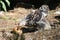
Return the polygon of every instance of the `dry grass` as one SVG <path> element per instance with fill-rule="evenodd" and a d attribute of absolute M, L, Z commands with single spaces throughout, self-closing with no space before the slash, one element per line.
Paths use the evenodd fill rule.
<path fill-rule="evenodd" d="M 24 40 L 25 39 L 25 40 L 60 40 L 60 31 L 59 30 L 60 30 L 60 24 L 57 23 L 60 22 L 59 20 L 54 17 L 58 15 L 52 13 L 54 13 L 54 11 L 50 11 L 49 13 L 50 13 L 47 18 L 49 22 L 51 22 L 52 23 L 53 22 L 54 23 L 55 22 L 56 24 L 55 25 L 56 26 L 55 29 L 53 28 L 54 27 L 54 24 L 53 27 L 52 27 L 53 29 L 49 30 L 48 31 L 44 30 L 42 31 L 41 29 L 40 31 L 31 32 L 30 33 L 28 32 L 28 33 L 23 33 L 20 35 L 14 32 L 13 33 L 10 33 L 12 29 L 13 30 L 14 27 L 16 26 L 16 24 L 19 22 L 20 19 L 24 18 L 30 12 L 30 9 L 25 9 L 25 8 L 15 8 L 14 10 L 10 10 L 10 11 L 6 12 L 3 13 L 3 16 L 0 16 L 0 33 L 1 35 L 0 35 L 0 40 Z M 2 36 L 4 33 L 5 37 Z M 2 32 L 3 30 L 5 30 L 5 32 Z M 9 34 L 9 36 L 6 36 L 7 35 Z M 7 34 L 5 35 L 5 34 Z M 11 34 L 11 35 L 10 35 Z"/>

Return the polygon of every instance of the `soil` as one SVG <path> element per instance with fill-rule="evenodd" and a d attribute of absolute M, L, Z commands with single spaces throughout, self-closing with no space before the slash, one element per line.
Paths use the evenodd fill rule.
<path fill-rule="evenodd" d="M 28 14 L 29 14 L 32 9 L 27 9 L 23 8 L 19 7 L 21 8 L 16 8 L 13 10 L 11 10 L 7 12 L 3 12 L 2 16 L 1 14 L 0 17 L 0 40 L 60 40 L 60 17 L 59 19 L 60 15 L 56 14 L 54 14 L 56 10 L 51 10 L 50 9 L 49 14 L 46 19 L 51 23 L 52 29 L 50 30 L 41 30 L 33 32 L 22 33 L 20 36 L 19 34 L 12 32 L 11 34 L 11 30 L 12 31 L 14 27 L 16 27 L 20 20 L 26 16 Z M 6 35 L 5 36 L 5 34 L 6 34 Z"/>

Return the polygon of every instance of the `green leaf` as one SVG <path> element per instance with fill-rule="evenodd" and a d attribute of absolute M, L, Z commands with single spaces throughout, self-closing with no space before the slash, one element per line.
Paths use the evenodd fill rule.
<path fill-rule="evenodd" d="M 10 2 L 7 0 L 5 0 L 8 5 L 9 6 L 10 6 Z"/>
<path fill-rule="evenodd" d="M 3 7 L 4 11 L 7 11 L 6 7 L 3 1 L 0 1 L 1 5 L 2 3 L 2 9 Z"/>

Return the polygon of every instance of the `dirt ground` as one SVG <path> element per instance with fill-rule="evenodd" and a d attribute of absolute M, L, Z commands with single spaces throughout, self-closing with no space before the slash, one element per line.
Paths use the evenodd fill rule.
<path fill-rule="evenodd" d="M 52 29 L 50 30 L 46 30 L 40 31 L 42 30 L 33 32 L 24 33 L 20 35 L 16 34 L 12 34 L 10 33 L 13 29 L 18 23 L 18 22 L 28 14 L 29 14 L 32 9 L 18 8 L 13 9 L 15 10 L 11 10 L 7 12 L 2 12 L 4 13 L 0 15 L 0 40 L 60 40 L 60 17 L 59 19 L 60 15 L 56 14 L 53 14 L 57 11 L 55 10 L 53 10 L 49 11 L 49 14 L 46 19 L 51 23 Z M 6 35 L 4 34 L 7 33 Z M 5 33 L 4 31 L 5 29 Z M 5 35 L 5 36 L 4 37 L 4 35 Z M 9 36 L 6 36 L 7 35 Z M 12 37 L 12 35 L 13 35 L 13 36 Z"/>

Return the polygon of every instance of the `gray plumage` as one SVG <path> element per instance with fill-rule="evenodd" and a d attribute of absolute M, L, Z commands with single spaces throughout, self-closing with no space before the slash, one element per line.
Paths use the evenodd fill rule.
<path fill-rule="evenodd" d="M 34 26 L 35 27 L 36 25 L 36 28 L 42 28 L 47 29 L 51 28 L 49 22 L 44 18 L 48 15 L 48 11 L 49 9 L 47 5 L 43 5 L 33 13 L 28 14 L 25 19 L 26 20 L 25 23 L 25 27 L 26 25 L 30 26 Z"/>

